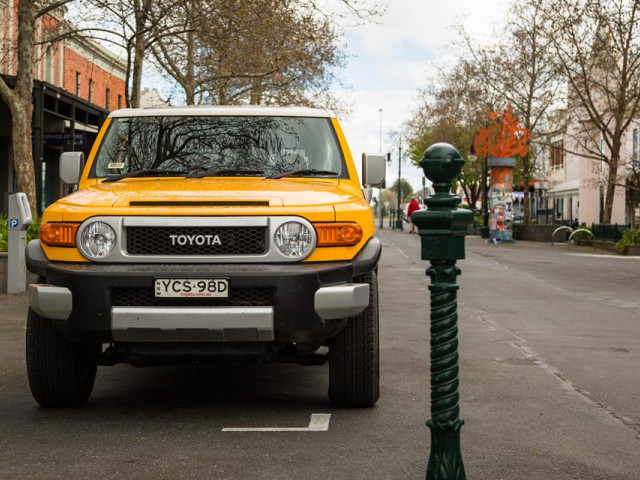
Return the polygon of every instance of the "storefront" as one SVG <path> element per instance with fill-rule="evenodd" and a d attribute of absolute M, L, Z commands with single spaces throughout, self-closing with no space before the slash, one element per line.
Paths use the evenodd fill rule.
<path fill-rule="evenodd" d="M 108 115 L 108 111 L 47 82 L 35 81 L 33 90 L 34 110 L 32 126 L 33 130 L 33 152 L 36 180 L 37 207 L 39 214 L 50 204 L 67 193 L 66 188 L 59 180 L 58 175 L 60 153 L 67 151 L 82 151 L 88 155 L 100 127 Z M 8 107 L 0 101 L 0 191 L 2 195 L 1 210 L 6 216 L 8 194 L 16 190 L 11 149 L 11 117 Z M 13 82 L 13 77 L 3 76 L 10 86 Z"/>

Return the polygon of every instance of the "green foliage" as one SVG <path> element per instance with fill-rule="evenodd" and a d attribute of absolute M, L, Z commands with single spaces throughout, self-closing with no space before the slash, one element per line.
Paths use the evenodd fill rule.
<path fill-rule="evenodd" d="M 384 189 L 386 190 L 383 190 L 381 195 L 382 201 L 386 208 L 387 204 L 389 208 L 396 208 L 397 202 L 397 193 L 396 193 L 389 189 Z"/>
<path fill-rule="evenodd" d="M 8 219 L 4 215 L 0 215 L 0 252 L 6 252 L 8 249 Z"/>
<path fill-rule="evenodd" d="M 406 179 L 402 178 L 400 183 L 401 187 L 401 192 L 403 199 L 409 196 L 409 200 L 413 192 L 413 188 L 409 182 Z M 393 193 L 394 191 L 397 197 L 398 188 L 398 179 L 396 179 L 390 189 Z"/>
<path fill-rule="evenodd" d="M 28 226 L 27 233 L 27 242 L 39 238 L 39 233 L 41 224 L 41 220 L 40 217 L 35 217 L 32 224 Z"/>
<path fill-rule="evenodd" d="M 640 245 L 640 228 L 635 229 L 631 229 L 627 230 L 623 233 L 622 239 L 616 245 L 619 250 L 623 250 L 629 246 L 636 246 Z"/>
<path fill-rule="evenodd" d="M 8 219 L 5 215 L 0 215 L 0 252 L 7 252 L 8 248 Z M 33 223 L 28 226 L 27 233 L 27 241 L 39 238 L 39 233 L 41 222 L 40 217 L 35 217 Z"/>
<path fill-rule="evenodd" d="M 573 234 L 572 240 L 575 240 L 575 242 L 582 240 L 592 240 L 593 236 L 586 232 L 579 232 L 574 235 Z M 573 230 L 583 229 L 581 230 L 587 230 L 590 232 L 592 231 L 591 227 L 590 227 L 585 224 L 583 224 Z"/>

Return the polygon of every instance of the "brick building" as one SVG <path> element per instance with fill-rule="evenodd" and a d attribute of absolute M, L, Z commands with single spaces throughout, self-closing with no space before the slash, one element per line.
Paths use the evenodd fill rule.
<path fill-rule="evenodd" d="M 68 39 L 40 45 L 41 41 L 58 37 L 63 19 L 55 15 L 45 15 L 37 21 L 36 30 L 33 135 L 34 162 L 39 213 L 48 205 L 65 194 L 65 188 L 58 179 L 58 157 L 64 151 L 84 151 L 87 156 L 100 127 L 109 111 L 125 107 L 125 81 L 126 61 L 95 42 L 84 39 Z M 17 14 L 18 0 L 0 0 L 0 74 L 11 87 L 16 71 L 15 47 L 17 38 Z M 8 108 L 0 99 L 0 213 L 7 213 L 7 195 L 16 190 L 11 149 L 11 116 Z"/>

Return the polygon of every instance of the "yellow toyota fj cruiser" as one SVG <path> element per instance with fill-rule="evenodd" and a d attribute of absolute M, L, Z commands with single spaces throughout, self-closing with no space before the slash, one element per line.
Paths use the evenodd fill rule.
<path fill-rule="evenodd" d="M 255 107 L 189 107 L 156 109 L 126 109 L 113 112 L 102 127 L 85 166 L 82 152 L 62 153 L 59 175 L 66 184 L 78 184 L 78 190 L 50 206 L 43 214 L 40 238 L 27 244 L 27 268 L 40 277 L 39 283 L 30 285 L 27 333 L 27 366 L 31 390 L 36 401 L 47 408 L 83 404 L 92 392 L 97 366 L 128 362 L 134 365 L 180 364 L 226 358 L 292 362 L 315 365 L 329 359 L 329 397 L 337 406 L 370 407 L 379 398 L 379 368 L 377 266 L 382 244 L 374 236 L 374 220 L 369 203 L 371 188 L 383 182 L 385 163 L 381 155 L 363 155 L 363 190 L 339 123 L 331 112 L 319 109 Z"/>

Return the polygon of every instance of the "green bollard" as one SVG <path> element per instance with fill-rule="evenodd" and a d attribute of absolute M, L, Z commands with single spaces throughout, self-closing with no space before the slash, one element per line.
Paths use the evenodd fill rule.
<path fill-rule="evenodd" d="M 445 143 L 436 143 L 427 149 L 420 163 L 426 177 L 433 182 L 435 193 L 426 199 L 428 209 L 415 212 L 411 215 L 421 237 L 421 255 L 423 260 L 429 260 L 431 264 L 426 273 L 432 279 L 429 288 L 431 295 L 431 418 L 427 423 L 431 432 L 431 447 L 426 476 L 427 480 L 462 480 L 466 479 L 460 447 L 460 431 L 464 422 L 459 416 L 459 403 L 457 301 L 457 289 L 456 278 L 461 273 L 455 262 L 465 257 L 464 238 L 468 226 L 473 220 L 472 211 L 456 207 L 462 202 L 459 197 L 449 193 L 451 185 L 460 173 L 464 160 L 454 147 Z"/>

